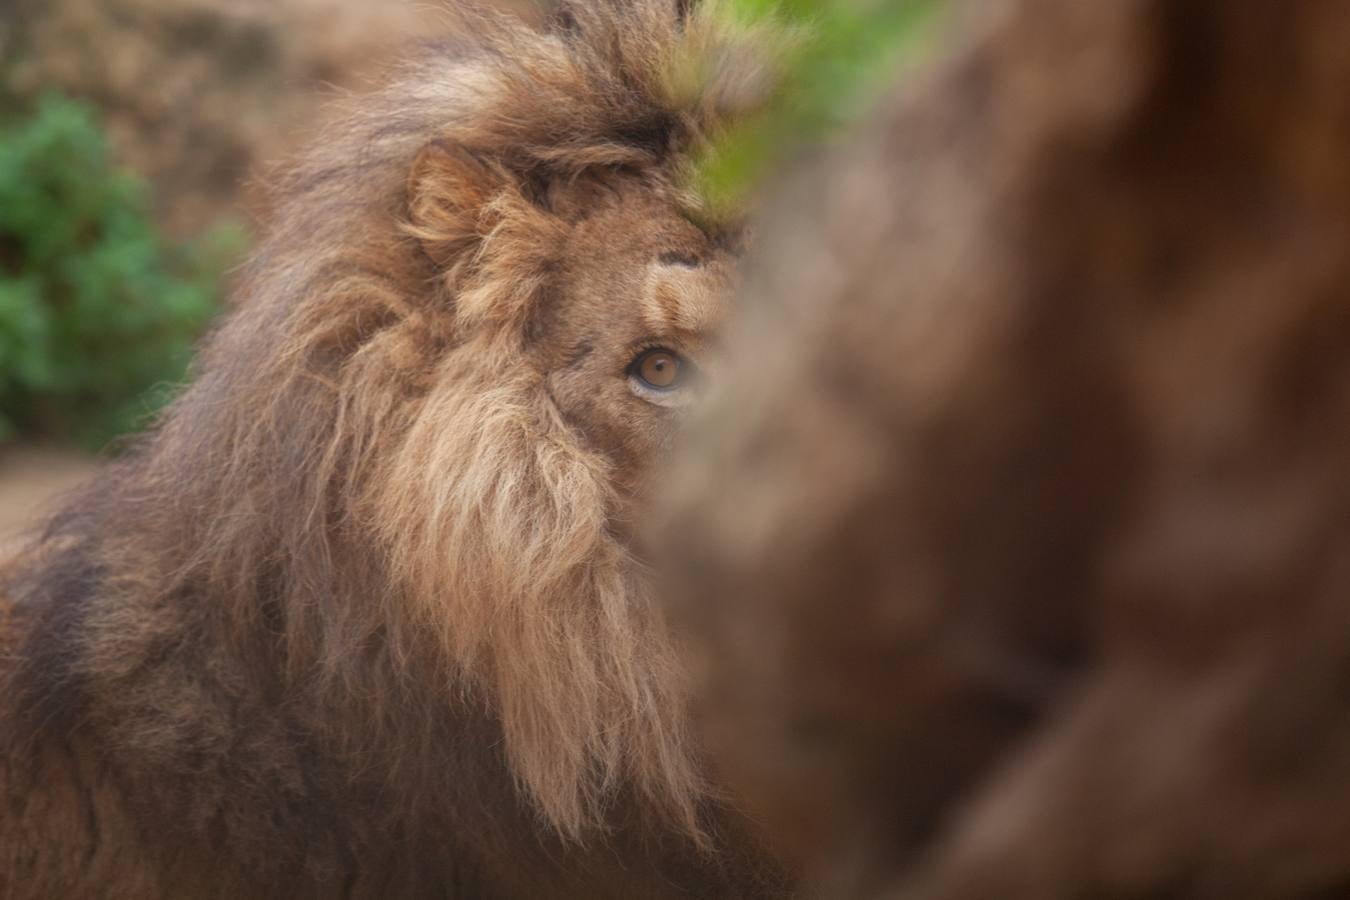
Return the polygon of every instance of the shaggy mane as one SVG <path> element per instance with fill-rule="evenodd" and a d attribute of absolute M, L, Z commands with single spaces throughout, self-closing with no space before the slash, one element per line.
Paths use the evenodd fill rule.
<path fill-rule="evenodd" d="M 275 677 L 301 706 L 345 710 L 344 729 L 323 739 L 407 772 L 434 766 L 443 705 L 482 708 L 499 721 L 505 761 L 542 818 L 562 836 L 582 839 L 620 794 L 642 798 L 699 841 L 707 789 L 685 730 L 684 680 L 639 566 L 608 525 L 618 505 L 607 461 L 584 449 L 547 402 L 540 379 L 523 363 L 523 332 L 551 262 L 567 251 L 529 198 L 555 182 L 614 167 L 633 172 L 697 208 L 681 185 L 692 153 L 764 92 L 764 74 L 735 51 L 750 38 L 727 30 L 714 9 L 667 2 L 603 0 L 565 5 L 552 29 L 537 31 L 487 13 L 464 17 L 465 40 L 433 49 L 377 101 L 340 120 L 301 164 L 277 176 L 275 226 L 240 279 L 239 308 L 202 351 L 199 377 L 148 440 L 49 527 L 38 565 L 11 587 L 15 594 L 63 582 L 49 575 L 57 566 L 80 573 L 74 593 L 99 597 L 76 611 L 87 654 L 72 675 L 114 690 L 147 660 L 221 646 L 261 683 Z M 418 161 L 430 148 L 493 176 L 475 184 L 417 178 Z M 127 742 L 170 742 L 146 725 Z M 43 665 L 43 647 L 28 647 L 31 666 Z"/>

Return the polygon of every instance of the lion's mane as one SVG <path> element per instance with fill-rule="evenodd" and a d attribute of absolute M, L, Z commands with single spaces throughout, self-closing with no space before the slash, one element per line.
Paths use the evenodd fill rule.
<path fill-rule="evenodd" d="M 19 635 L 7 679 L 13 715 L 49 728 L 94 719 L 107 746 L 132 748 L 154 775 L 134 790 L 149 798 L 208 767 L 266 758 L 270 780 L 240 778 L 212 815 L 227 817 L 257 796 L 299 794 L 317 770 L 285 755 L 278 734 L 250 732 L 236 696 L 262 697 L 285 708 L 290 728 L 329 751 L 417 783 L 457 753 L 443 706 L 475 711 L 534 810 L 564 840 L 584 838 L 618 798 L 627 798 L 700 841 L 707 790 L 685 729 L 684 681 L 639 565 L 609 524 L 618 502 L 608 461 L 585 449 L 545 401 L 540 377 L 521 361 L 521 344 L 552 263 L 568 251 L 530 195 L 598 166 L 647 171 L 676 190 L 691 154 L 761 87 L 760 73 L 719 48 L 733 40 L 713 10 L 677 10 L 675 3 L 617 1 L 568 5 L 554 30 L 533 30 L 486 15 L 471 20 L 472 38 L 433 49 L 377 102 L 362 101 L 323 136 L 309 158 L 277 178 L 275 227 L 238 279 L 240 306 L 204 347 L 195 381 L 152 434 L 60 513 L 7 578 Z M 467 182 L 418 168 L 426 147 L 466 154 L 493 178 Z M 191 830 L 194 803 L 169 796 Z"/>

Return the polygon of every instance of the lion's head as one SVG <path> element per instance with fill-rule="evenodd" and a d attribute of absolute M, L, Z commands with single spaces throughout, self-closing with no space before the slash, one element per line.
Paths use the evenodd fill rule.
<path fill-rule="evenodd" d="M 359 502 L 424 627 L 438 633 L 451 661 L 495 699 L 518 776 L 552 821 L 570 832 L 595 815 L 606 784 L 631 779 L 691 824 L 699 784 L 684 743 L 682 681 L 629 541 L 655 458 L 669 440 L 676 418 L 699 389 L 699 361 L 722 313 L 734 234 L 704 231 L 688 219 L 674 171 L 646 146 L 612 143 L 591 149 L 604 159 L 539 185 L 455 142 L 425 147 L 412 171 L 409 233 L 436 266 L 431 295 L 444 303 L 446 344 L 421 364 L 425 385 L 402 407 L 398 441 L 373 466 Z M 389 336 L 391 353 L 425 330 L 415 324 L 404 337 Z"/>

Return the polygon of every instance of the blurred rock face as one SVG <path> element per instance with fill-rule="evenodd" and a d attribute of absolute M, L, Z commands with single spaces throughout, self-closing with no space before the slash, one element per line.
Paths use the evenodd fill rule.
<path fill-rule="evenodd" d="M 1315 898 L 1350 895 L 1350 89 L 1350 11 L 1333 0 L 1165 3 L 1138 0 L 972 2 L 959 50 L 886 107 L 851 143 L 784 187 L 769 222 L 720 395 L 693 425 L 675 482 L 666 539 L 673 611 L 687 629 L 703 690 L 705 727 L 723 767 L 789 853 L 838 895 L 916 898 Z"/>
<path fill-rule="evenodd" d="M 447 20 L 432 5 L 403 0 L 375 3 L 350 0 L 18 0 L 10 36 L 16 67 L 10 74 L 13 87 L 26 96 L 54 89 L 93 102 L 101 112 L 119 160 L 152 181 L 161 221 L 174 232 L 191 233 L 236 210 L 246 185 L 261 166 L 289 152 L 320 116 L 323 104 L 338 88 L 357 89 L 370 82 L 414 41 L 444 35 Z"/>

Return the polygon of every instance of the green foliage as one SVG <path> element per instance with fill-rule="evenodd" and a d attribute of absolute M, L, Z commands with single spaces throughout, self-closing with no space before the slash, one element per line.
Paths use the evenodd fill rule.
<path fill-rule="evenodd" d="M 715 207 L 737 208 L 760 176 L 794 148 L 829 136 L 864 110 L 878 89 L 925 37 L 941 0 L 728 0 L 723 12 L 741 25 L 775 34 L 783 53 L 783 82 L 767 112 L 720 139 L 699 166 L 700 187 Z"/>
<path fill-rule="evenodd" d="M 184 377 L 194 341 L 218 307 L 218 275 L 241 243 L 238 232 L 221 231 L 185 245 L 161 239 L 151 219 L 145 185 L 111 165 L 105 141 L 88 108 L 65 98 L 46 97 L 32 114 L 0 128 L 0 438 L 15 432 L 76 441 L 95 449 L 114 436 L 143 426 Z"/>

